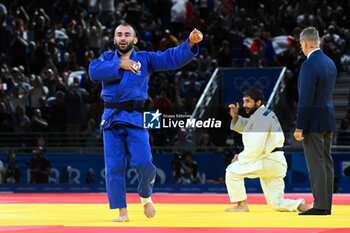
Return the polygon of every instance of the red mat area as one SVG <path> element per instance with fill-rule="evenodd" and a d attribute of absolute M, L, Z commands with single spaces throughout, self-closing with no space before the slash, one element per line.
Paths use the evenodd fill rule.
<path fill-rule="evenodd" d="M 114 232 L 140 233 L 198 233 L 248 233 L 252 232 L 257 233 L 323 233 L 346 233 L 350 232 L 350 228 L 283 228 L 188 228 L 166 227 L 154 227 L 150 228 L 144 227 L 80 227 L 49 226 L 0 226 L 0 232 L 5 233 L 17 233 L 21 232 L 32 233 L 96 233 L 116 233 Z"/>
<path fill-rule="evenodd" d="M 13 193 L 4 193 L 0 195 L 0 203 L 6 204 L 25 203 L 63 204 L 108 204 L 107 194 L 103 193 L 27 193 L 23 194 L 19 193 L 11 194 Z M 152 198 L 155 203 L 176 204 L 226 204 L 230 203 L 227 194 L 153 194 Z M 350 205 L 350 194 L 333 194 L 333 205 Z M 248 194 L 248 198 L 247 200 L 248 204 L 266 204 L 263 194 Z M 294 199 L 301 198 L 305 199 L 306 203 L 311 203 L 313 200 L 312 194 L 298 193 L 294 194 L 286 194 L 285 197 Z M 136 194 L 127 194 L 127 202 L 131 204 L 134 203 L 140 203 L 140 197 Z"/>

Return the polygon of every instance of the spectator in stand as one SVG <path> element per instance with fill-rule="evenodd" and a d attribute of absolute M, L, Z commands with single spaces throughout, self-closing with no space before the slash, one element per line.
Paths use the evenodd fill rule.
<path fill-rule="evenodd" d="M 200 50 L 202 51 L 201 52 L 198 58 L 198 70 L 200 73 L 201 76 L 201 73 L 204 73 L 209 69 L 211 61 L 212 61 L 212 57 L 209 55 L 208 50 L 209 49 L 204 48 Z"/>
<path fill-rule="evenodd" d="M 44 156 L 45 151 L 43 147 L 39 147 L 34 150 L 33 151 L 34 155 L 30 162 L 30 183 L 32 184 L 45 183 L 49 183 L 49 177 L 51 169 L 51 165 L 48 159 L 47 160 Z"/>
<path fill-rule="evenodd" d="M 101 8 L 101 20 L 102 24 L 107 26 L 108 27 L 114 26 L 110 23 L 114 21 L 115 1 L 113 0 L 102 0 L 101 2 L 100 0 Z"/>
<path fill-rule="evenodd" d="M 124 19 L 125 17 L 125 22 L 127 22 L 135 26 L 138 31 L 140 28 L 140 24 L 143 11 L 143 8 L 141 4 L 136 0 L 129 0 L 126 4 L 125 10 L 125 14 Z"/>
<path fill-rule="evenodd" d="M 183 98 L 184 102 L 184 111 L 188 113 L 190 113 L 192 112 L 194 108 L 201 91 L 201 86 L 200 82 L 197 81 L 197 74 L 194 72 L 190 72 L 189 77 L 189 81 L 186 81 L 184 84 L 183 90 L 180 96 Z"/>
<path fill-rule="evenodd" d="M 83 118 L 83 100 L 81 95 L 78 90 L 74 89 L 71 89 L 65 96 L 64 98 L 66 110 L 66 132 L 69 132 L 69 137 L 78 139 L 79 135 L 81 131 Z M 79 141 L 72 140 L 71 142 L 77 143 Z"/>
<path fill-rule="evenodd" d="M 59 90 L 66 92 L 65 91 L 67 90 L 66 86 L 63 82 L 60 76 L 57 68 L 54 64 L 53 60 L 49 58 L 46 65 L 42 70 L 40 74 L 40 75 L 43 79 L 43 83 L 49 90 L 48 97 L 55 96 L 55 93 Z"/>
<path fill-rule="evenodd" d="M 160 40 L 160 44 L 159 49 L 160 51 L 164 51 L 169 48 L 175 47 L 179 45 L 179 42 L 177 38 L 173 35 L 171 33 L 169 29 L 166 29 L 164 32 L 164 37 Z"/>
<path fill-rule="evenodd" d="M 177 36 L 181 30 L 185 25 L 187 17 L 187 11 L 186 7 L 188 0 L 172 0 L 171 15 L 171 29 L 176 37 Z"/>
<path fill-rule="evenodd" d="M 76 71 L 80 69 L 79 65 L 78 67 L 76 55 L 74 52 L 71 52 L 68 57 L 67 68 L 70 71 Z"/>
<path fill-rule="evenodd" d="M 102 135 L 100 130 L 96 127 L 96 123 L 94 119 L 93 120 L 92 118 L 88 120 L 87 128 L 85 131 L 86 138 L 86 142 L 85 142 L 87 147 L 97 147 L 102 145 Z"/>
<path fill-rule="evenodd" d="M 89 48 L 90 49 L 94 51 L 94 53 L 97 57 L 100 56 L 101 52 L 102 35 L 104 27 L 103 27 L 101 23 L 98 19 L 98 18 L 97 14 L 96 16 L 90 16 L 91 18 L 87 26 L 86 32 L 88 40 L 88 44 Z"/>
<path fill-rule="evenodd" d="M 14 131 L 18 133 L 22 133 L 29 132 L 30 130 L 30 120 L 28 116 L 24 114 L 24 113 L 23 109 L 19 106 L 17 106 L 15 110 L 15 113 L 13 121 L 14 123 Z"/>
<path fill-rule="evenodd" d="M 185 82 L 184 83 L 183 91 L 181 95 L 181 97 L 185 98 L 186 99 L 195 99 L 199 97 L 201 86 L 200 82 L 197 81 L 197 75 L 195 72 L 191 72 L 189 75 L 189 80 Z"/>
<path fill-rule="evenodd" d="M 183 105 L 181 101 L 181 99 L 176 88 L 174 84 L 169 84 L 168 86 L 167 93 L 167 97 L 169 100 L 172 106 L 173 113 L 183 113 Z"/>
<path fill-rule="evenodd" d="M 199 150 L 197 151 L 204 153 L 211 153 L 215 152 L 215 146 L 212 142 L 209 135 L 210 134 L 203 134 L 200 139 L 199 146 L 198 145 Z"/>
<path fill-rule="evenodd" d="M 4 169 L 0 171 L 1 173 L 1 177 L 3 185 L 4 184 L 11 184 L 15 183 L 17 184 L 21 183 L 21 172 L 19 168 L 17 167 L 16 162 L 16 156 L 12 151 L 8 156 L 7 160 L 9 164 L 3 168 Z"/>
<path fill-rule="evenodd" d="M 51 24 L 51 20 L 49 16 L 46 13 L 43 8 L 36 8 L 34 12 L 34 16 L 31 18 L 33 19 L 32 24 L 33 29 L 34 33 L 34 37 L 36 41 L 39 41 L 47 39 L 47 33 L 49 29 Z"/>
<path fill-rule="evenodd" d="M 160 94 L 159 98 L 157 98 L 154 102 L 154 107 L 155 109 L 159 109 L 162 114 L 164 114 L 169 115 L 173 113 L 172 104 L 172 102 L 168 99 L 166 91 L 162 89 Z"/>
<path fill-rule="evenodd" d="M 323 49 L 329 56 L 334 62 L 338 70 L 342 69 L 341 68 L 340 63 L 341 52 L 345 49 L 345 41 L 337 34 L 336 33 L 336 29 L 334 25 L 330 25 L 328 28 L 327 33 L 321 39 L 323 43 Z"/>
<path fill-rule="evenodd" d="M 85 53 L 86 55 L 86 60 L 84 66 L 86 68 L 88 68 L 89 64 L 94 60 L 96 59 L 95 54 L 93 51 L 94 50 L 89 50 Z"/>
<path fill-rule="evenodd" d="M 259 68 L 263 68 L 263 62 L 261 58 L 257 52 L 254 52 L 253 54 L 252 52 L 250 58 L 247 58 L 244 64 L 244 67 L 250 67 Z"/>
<path fill-rule="evenodd" d="M 220 47 L 218 57 L 219 66 L 224 67 L 231 67 L 232 65 L 232 54 L 230 49 L 229 42 L 226 40 L 224 40 L 221 45 L 221 49 Z"/>
<path fill-rule="evenodd" d="M 28 45 L 27 41 L 23 38 L 23 34 L 19 25 L 16 26 L 19 28 L 16 28 L 15 34 L 13 37 L 11 42 L 10 43 L 10 47 L 12 48 L 13 64 L 14 65 L 22 65 L 26 66 L 27 63 L 26 48 Z"/>
<path fill-rule="evenodd" d="M 39 100 L 43 97 L 47 97 L 49 90 L 46 86 L 44 86 L 42 82 L 42 78 L 38 75 L 33 74 L 31 75 L 30 76 L 30 82 L 31 88 L 29 91 L 29 101 L 30 105 L 29 105 L 31 109 L 39 108 L 40 106 Z"/>
<path fill-rule="evenodd" d="M 93 184 L 95 183 L 94 178 L 94 170 L 91 168 L 90 168 L 87 175 L 86 179 L 86 183 L 89 184 Z"/>
<path fill-rule="evenodd" d="M 23 112 L 26 113 L 26 105 L 28 96 L 28 92 L 22 85 L 18 85 L 12 89 L 12 97 L 10 101 L 11 104 L 14 110 L 18 107 L 22 108 Z"/>
<path fill-rule="evenodd" d="M 77 61 L 77 65 L 80 66 L 84 66 L 86 61 L 87 61 L 85 53 L 88 52 L 88 48 L 87 43 L 84 43 L 84 41 L 88 41 L 88 39 L 86 31 L 86 27 L 84 19 L 82 17 L 80 25 L 79 23 L 78 23 L 74 32 L 70 35 L 71 39 L 70 48 L 76 55 Z"/>
<path fill-rule="evenodd" d="M 51 58 L 51 59 L 55 65 L 58 65 L 60 57 L 59 51 L 56 46 L 56 42 L 54 39 L 50 39 L 52 40 L 49 40 L 47 47 L 48 45 L 48 52 L 47 50 L 49 58 Z"/>
<path fill-rule="evenodd" d="M 0 101 L 0 132 L 12 132 L 14 128 L 13 125 L 13 120 L 11 114 L 13 114 L 9 111 L 8 110 L 4 101 Z"/>
<path fill-rule="evenodd" d="M 65 97 L 65 93 L 61 91 L 57 91 L 56 94 L 55 98 L 49 110 L 50 114 L 49 113 L 50 117 L 48 118 L 49 130 L 55 132 L 64 132 L 66 128 L 66 108 L 64 99 Z"/>
<path fill-rule="evenodd" d="M 194 149 L 194 145 L 191 139 L 188 138 L 187 135 L 186 129 L 183 128 L 179 130 L 178 134 L 178 138 L 173 145 L 174 149 L 174 153 L 179 152 L 177 153 L 182 153 L 186 151 L 193 153 L 195 148 Z"/>
<path fill-rule="evenodd" d="M 46 59 L 46 55 L 45 50 L 41 42 L 37 44 L 35 41 L 30 41 L 29 44 L 28 48 L 29 52 L 27 56 L 28 56 L 29 62 L 29 71 L 34 74 L 39 74 L 41 70 L 45 65 Z"/>
<path fill-rule="evenodd" d="M 176 88 L 176 90 L 180 93 L 182 93 L 184 89 L 184 84 L 188 79 L 189 72 L 180 70 L 175 73 L 174 84 Z"/>
<path fill-rule="evenodd" d="M 48 126 L 47 120 L 43 118 L 42 117 L 41 110 L 39 109 L 35 109 L 33 115 L 31 119 L 30 126 L 32 132 L 43 132 L 47 130 Z"/>
<path fill-rule="evenodd" d="M 191 152 L 184 152 L 183 155 L 184 161 L 181 160 L 180 163 L 182 167 L 181 169 L 183 170 L 182 175 L 182 184 L 197 184 L 201 183 L 201 180 L 198 166 L 197 162 L 193 160 L 193 157 Z"/>
<path fill-rule="evenodd" d="M 4 31 L 3 25 L 2 27 L 4 21 L 6 20 L 8 12 L 7 13 L 7 8 L 4 4 L 0 3 L 0 26 L 1 24 L 0 30 L 0 34 L 3 35 L 6 33 L 3 33 Z M 2 37 L 0 40 L 0 52 L 3 52 L 4 46 L 4 42 Z"/>
<path fill-rule="evenodd" d="M 281 18 L 281 25 L 283 25 L 283 30 L 285 34 L 287 34 L 291 35 L 294 29 L 297 25 L 294 14 L 294 10 L 292 6 L 287 6 L 283 4 L 279 8 L 279 14 L 278 18 Z"/>
<path fill-rule="evenodd" d="M 171 162 L 172 174 L 172 179 L 171 183 L 173 184 L 177 184 L 181 183 L 182 175 L 182 167 L 181 163 L 182 159 L 182 154 L 177 152 L 175 152 L 173 158 Z"/>
<path fill-rule="evenodd" d="M 93 118 L 96 122 L 101 122 L 101 117 L 103 113 L 104 107 L 104 103 L 102 99 L 96 96 L 90 95 L 93 102 L 90 108 L 89 114 L 89 118 Z"/>

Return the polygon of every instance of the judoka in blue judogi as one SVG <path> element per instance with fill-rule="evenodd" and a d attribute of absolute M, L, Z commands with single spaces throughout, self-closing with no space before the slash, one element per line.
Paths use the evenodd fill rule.
<path fill-rule="evenodd" d="M 192 57 L 198 54 L 198 46 L 195 44 L 201 41 L 203 36 L 201 32 L 195 29 L 191 33 L 188 39 L 177 47 L 169 49 L 163 52 L 136 52 L 133 45 L 137 43 L 137 38 L 134 28 L 129 24 L 125 23 L 118 26 L 115 31 L 114 42 L 117 48 L 115 52 L 106 52 L 97 59 L 91 62 L 89 69 L 90 78 L 94 81 L 102 81 L 102 87 L 101 97 L 104 101 L 105 107 L 102 117 L 101 128 L 103 131 L 106 177 L 106 185 L 109 202 L 111 209 L 119 208 L 119 216 L 112 221 L 122 222 L 129 221 L 127 210 L 125 180 L 125 173 L 127 161 L 127 155 L 129 155 L 130 166 L 137 168 L 139 180 L 138 192 L 141 197 L 145 215 L 150 218 L 155 216 L 155 209 L 150 196 L 151 196 L 156 174 L 156 168 L 152 162 L 152 156 L 150 148 L 148 130 L 143 128 L 143 104 L 147 97 L 148 81 L 152 72 L 179 68 L 191 60 Z"/>

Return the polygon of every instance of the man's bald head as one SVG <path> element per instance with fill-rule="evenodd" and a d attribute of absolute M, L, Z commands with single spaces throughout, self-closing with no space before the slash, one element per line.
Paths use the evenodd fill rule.
<path fill-rule="evenodd" d="M 130 32 L 130 33 L 132 32 L 134 37 L 138 36 L 137 35 L 136 31 L 133 25 L 132 25 L 128 23 L 123 23 L 119 25 L 118 25 L 115 30 L 115 36 L 116 34 L 116 33 L 122 30 L 125 31 L 125 30 Z"/>

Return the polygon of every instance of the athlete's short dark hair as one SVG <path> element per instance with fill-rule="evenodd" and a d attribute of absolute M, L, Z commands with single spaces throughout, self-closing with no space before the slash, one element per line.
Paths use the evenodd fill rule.
<path fill-rule="evenodd" d="M 244 90 L 243 97 L 249 97 L 255 101 L 256 103 L 259 100 L 261 100 L 262 103 L 264 100 L 264 93 L 259 89 L 254 87 L 249 89 L 245 91 Z"/>

